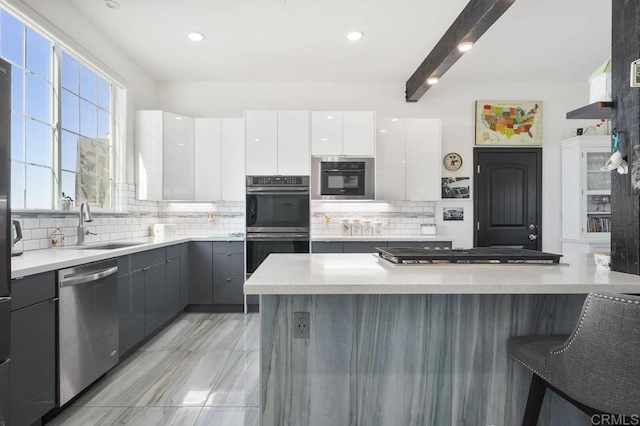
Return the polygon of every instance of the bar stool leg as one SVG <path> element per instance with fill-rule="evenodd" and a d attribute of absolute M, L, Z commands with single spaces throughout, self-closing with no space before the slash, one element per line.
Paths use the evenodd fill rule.
<path fill-rule="evenodd" d="M 528 398 L 523 420 L 522 426 L 536 426 L 537 424 L 547 386 L 545 381 L 537 375 L 533 374 L 528 396 Z"/>

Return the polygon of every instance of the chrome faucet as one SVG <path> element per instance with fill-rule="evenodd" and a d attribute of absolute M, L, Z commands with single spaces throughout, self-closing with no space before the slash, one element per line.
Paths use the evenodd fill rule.
<path fill-rule="evenodd" d="M 93 220 L 89 205 L 87 201 L 83 201 L 80 206 L 79 217 L 79 224 L 77 228 L 77 245 L 81 246 L 85 244 L 85 236 L 90 234 L 93 235 L 98 235 L 95 233 L 91 232 L 87 229 L 85 229 L 84 224 L 86 222 L 92 222 Z"/>

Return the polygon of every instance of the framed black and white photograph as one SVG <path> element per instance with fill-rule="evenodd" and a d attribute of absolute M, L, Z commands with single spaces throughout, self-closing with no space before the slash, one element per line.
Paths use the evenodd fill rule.
<path fill-rule="evenodd" d="M 442 177 L 442 199 L 463 198 L 470 198 L 470 177 Z"/>
<path fill-rule="evenodd" d="M 443 207 L 443 221 L 464 221 L 464 207 Z"/>

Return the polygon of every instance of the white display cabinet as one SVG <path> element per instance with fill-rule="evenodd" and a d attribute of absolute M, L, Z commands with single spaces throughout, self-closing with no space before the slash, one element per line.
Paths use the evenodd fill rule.
<path fill-rule="evenodd" d="M 611 225 L 611 171 L 600 171 L 611 154 L 611 147 L 610 136 L 578 136 L 561 142 L 562 164 L 562 238 L 563 252 L 583 252 L 610 251 Z"/>

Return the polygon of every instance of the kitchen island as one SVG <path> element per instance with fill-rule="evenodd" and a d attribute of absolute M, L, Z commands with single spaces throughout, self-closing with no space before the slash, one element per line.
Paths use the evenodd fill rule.
<path fill-rule="evenodd" d="M 590 292 L 640 293 L 640 276 L 596 270 L 590 255 L 565 256 L 557 265 L 497 265 L 477 264 L 395 265 L 369 254 L 271 254 L 245 284 L 245 293 L 261 295 L 261 343 L 262 425 L 518 425 L 522 420 L 531 373 L 506 356 L 506 341 L 509 336 L 529 334 L 569 334 L 575 326 L 586 294 Z M 539 422 L 545 425 L 590 425 L 588 417 L 562 399 L 548 395 Z M 310 312 L 309 339 L 294 338 L 294 316 L 295 312 Z"/>

